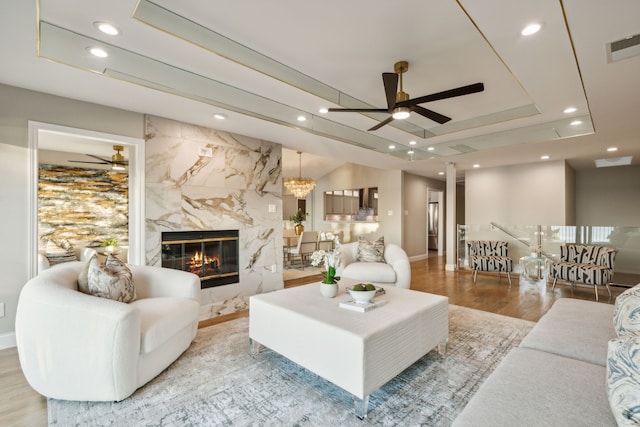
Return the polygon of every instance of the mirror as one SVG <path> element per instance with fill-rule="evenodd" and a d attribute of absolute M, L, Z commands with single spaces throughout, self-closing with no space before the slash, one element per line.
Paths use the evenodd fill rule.
<path fill-rule="evenodd" d="M 324 216 L 326 221 L 354 221 L 377 222 L 378 218 L 378 187 L 370 187 L 371 188 L 334 190 L 324 192 Z"/>

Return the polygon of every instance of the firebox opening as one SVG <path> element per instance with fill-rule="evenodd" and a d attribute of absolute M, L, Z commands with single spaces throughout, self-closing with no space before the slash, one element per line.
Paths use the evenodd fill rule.
<path fill-rule="evenodd" d="M 238 230 L 210 230 L 208 231 L 195 231 L 163 232 L 161 245 L 162 249 L 162 267 L 171 268 L 190 272 L 200 277 L 202 289 L 221 285 L 239 283 L 239 274 L 238 263 L 239 257 Z"/>

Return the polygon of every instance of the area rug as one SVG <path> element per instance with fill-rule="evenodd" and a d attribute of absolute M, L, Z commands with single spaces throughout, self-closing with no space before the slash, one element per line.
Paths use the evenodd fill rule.
<path fill-rule="evenodd" d="M 354 400 L 350 394 L 270 350 L 263 351 L 255 358 L 248 354 L 248 318 L 241 318 L 199 330 L 195 342 L 178 360 L 152 381 L 121 402 L 94 403 L 48 400 L 48 425 L 57 426 L 353 426 L 379 425 L 384 426 L 448 426 L 507 352 L 519 343 L 535 323 L 491 313 L 450 305 L 450 338 L 446 357 L 433 350 L 385 385 L 371 394 L 368 417 L 362 421 L 354 417 Z"/>

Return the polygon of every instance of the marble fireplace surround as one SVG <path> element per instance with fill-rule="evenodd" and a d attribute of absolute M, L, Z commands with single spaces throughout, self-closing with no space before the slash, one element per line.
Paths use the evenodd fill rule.
<path fill-rule="evenodd" d="M 284 286 L 281 268 L 273 273 L 271 266 L 282 266 L 282 228 L 281 145 L 270 142 L 153 116 L 146 116 L 145 124 L 146 177 L 145 181 L 146 223 L 145 252 L 146 264 L 161 266 L 161 235 L 163 231 L 219 230 L 239 229 L 239 282 L 203 289 L 200 321 L 248 309 L 248 300 L 251 295 L 280 289 Z"/>

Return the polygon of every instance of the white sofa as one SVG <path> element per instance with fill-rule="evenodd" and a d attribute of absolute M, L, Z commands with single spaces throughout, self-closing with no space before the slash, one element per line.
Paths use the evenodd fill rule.
<path fill-rule="evenodd" d="M 615 426 L 616 421 L 612 412 L 606 388 L 608 341 L 616 337 L 613 321 L 614 305 L 567 298 L 561 298 L 551 308 L 538 322 L 517 348 L 512 349 L 482 385 L 453 423 L 453 427 L 492 427 L 525 425 L 534 426 Z"/>
<path fill-rule="evenodd" d="M 384 248 L 384 256 L 385 262 L 358 262 L 358 242 L 352 242 L 341 245 L 341 255 L 340 264 L 336 270 L 337 276 L 354 279 L 365 282 L 374 282 L 381 285 L 389 285 L 409 289 L 411 282 L 411 270 L 409 260 L 405 251 L 398 245 L 387 243 Z"/>
<path fill-rule="evenodd" d="M 85 294 L 77 291 L 77 278 L 86 263 L 79 261 L 53 265 L 26 283 L 21 292 L 16 315 L 16 341 L 21 367 L 28 382 L 37 392 L 50 398 L 83 401 L 120 401 L 159 374 L 189 347 L 197 332 L 200 302 L 200 283 L 197 276 L 182 271 L 157 267 L 129 265 L 138 299 L 128 304 Z"/>

